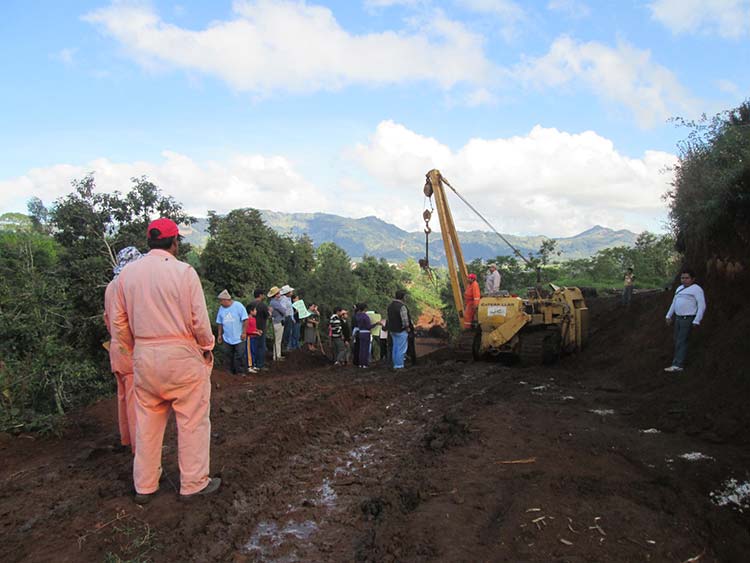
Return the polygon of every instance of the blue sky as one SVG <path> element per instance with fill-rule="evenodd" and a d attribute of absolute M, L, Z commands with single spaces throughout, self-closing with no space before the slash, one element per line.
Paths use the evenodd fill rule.
<path fill-rule="evenodd" d="M 349 216 L 375 215 L 409 230 L 420 228 L 424 174 L 435 166 L 504 233 L 567 236 L 599 223 L 614 228 L 663 231 L 667 213 L 661 195 L 668 189 L 678 142 L 687 132 L 666 121 L 672 116 L 694 118 L 736 106 L 750 94 L 750 0 L 536 1 L 491 0 L 235 1 L 4 1 L 0 9 L 0 59 L 5 74 L 0 99 L 0 211 L 21 211 L 32 194 L 49 203 L 69 191 L 70 181 L 94 170 L 100 190 L 127 190 L 131 176 L 146 174 L 196 215 L 248 206 L 294 212 L 329 212 Z M 481 223 L 457 201 L 451 201 L 460 229 L 481 229 Z"/>

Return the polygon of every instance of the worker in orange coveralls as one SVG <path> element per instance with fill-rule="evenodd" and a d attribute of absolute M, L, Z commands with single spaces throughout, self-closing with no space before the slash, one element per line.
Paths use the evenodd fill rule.
<path fill-rule="evenodd" d="M 178 432 L 178 454 L 181 477 L 180 498 L 186 500 L 215 492 L 221 486 L 221 478 L 209 478 L 211 372 L 213 363 L 214 338 L 200 281 L 196 272 L 191 266 L 176 259 L 179 230 L 173 221 L 161 217 L 148 226 L 148 245 L 151 250 L 145 257 L 129 266 L 120 274 L 112 319 L 113 337 L 133 352 L 134 384 L 136 403 L 136 448 L 133 472 L 136 492 L 135 503 L 146 504 L 156 493 L 159 486 L 163 437 L 170 411 L 174 410 Z"/>
<path fill-rule="evenodd" d="M 115 376 L 117 385 L 118 413 L 118 422 L 122 446 L 130 445 L 131 451 L 135 453 L 136 426 L 135 401 L 133 383 L 133 363 L 130 350 L 120 345 L 117 340 L 111 339 L 108 350 L 110 358 L 111 370 Z M 125 266 L 141 258 L 142 254 L 134 246 L 128 246 L 118 252 L 116 265 L 113 269 L 114 277 L 105 290 L 104 311 L 104 321 L 108 331 L 112 332 L 111 324 L 117 284 L 119 275 Z"/>
<path fill-rule="evenodd" d="M 464 296 L 465 303 L 464 320 L 464 328 L 471 328 L 476 316 L 476 312 L 479 306 L 480 298 L 480 290 L 476 275 L 470 272 L 467 277 L 467 281 Z"/>

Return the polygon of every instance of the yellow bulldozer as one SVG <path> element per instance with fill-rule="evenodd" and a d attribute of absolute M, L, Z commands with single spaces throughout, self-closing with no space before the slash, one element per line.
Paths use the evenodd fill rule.
<path fill-rule="evenodd" d="M 525 298 L 502 291 L 495 295 L 486 295 L 481 297 L 474 322 L 470 328 L 463 328 L 458 347 L 470 348 L 476 360 L 489 356 L 510 355 L 518 357 L 524 364 L 531 365 L 554 362 L 564 353 L 580 351 L 588 338 L 589 312 L 580 289 L 575 287 L 542 286 L 537 267 L 537 285 L 529 290 Z M 454 301 L 462 328 L 466 309 L 462 295 L 468 274 L 454 222 L 446 196 L 445 185 L 449 188 L 494 232 L 512 249 L 515 255 L 531 266 L 531 262 L 504 237 L 465 199 L 449 183 L 437 169 L 427 173 L 424 193 L 431 203 L 434 195 L 436 206 L 424 212 L 426 243 L 426 254 L 419 264 L 429 272 L 429 236 L 431 232 L 429 221 L 434 210 L 438 213 Z"/>

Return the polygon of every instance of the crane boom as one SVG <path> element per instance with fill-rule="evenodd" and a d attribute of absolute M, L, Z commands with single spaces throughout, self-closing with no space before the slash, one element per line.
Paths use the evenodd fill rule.
<path fill-rule="evenodd" d="M 460 243 L 452 214 L 448 205 L 443 185 L 444 179 L 437 168 L 427 172 L 424 192 L 427 197 L 435 196 L 436 204 L 440 223 L 453 296 L 455 305 L 460 317 L 464 317 L 464 303 L 461 288 L 465 282 L 468 273 L 466 267 Z"/>

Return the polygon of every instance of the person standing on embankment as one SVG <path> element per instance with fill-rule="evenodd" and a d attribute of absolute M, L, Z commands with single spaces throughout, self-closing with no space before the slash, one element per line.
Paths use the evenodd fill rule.
<path fill-rule="evenodd" d="M 684 270 L 680 277 L 681 285 L 677 288 L 671 305 L 666 315 L 666 321 L 668 325 L 674 323 L 674 337 L 675 347 L 672 365 L 663 370 L 667 372 L 683 372 L 688 348 L 688 340 L 692 329 L 700 325 L 706 309 L 706 303 L 704 293 L 701 287 L 695 283 L 695 276 L 692 270 Z"/>

